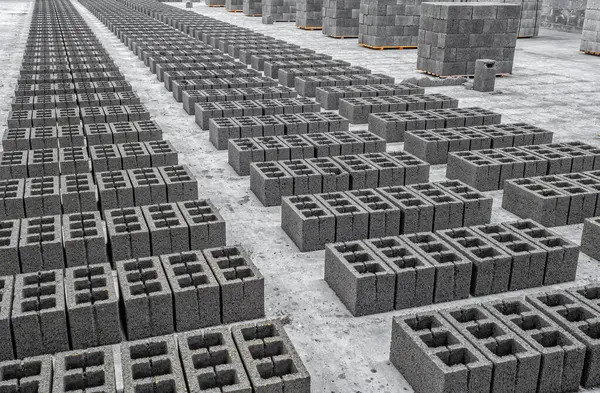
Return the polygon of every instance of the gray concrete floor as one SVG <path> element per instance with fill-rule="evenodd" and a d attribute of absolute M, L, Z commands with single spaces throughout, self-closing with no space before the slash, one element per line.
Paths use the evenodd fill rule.
<path fill-rule="evenodd" d="M 334 393 L 385 393 L 413 391 L 388 360 L 392 317 L 402 313 L 394 312 L 356 318 L 351 316 L 323 279 L 323 252 L 300 253 L 280 228 L 280 207 L 264 208 L 249 190 L 249 178 L 238 176 L 227 163 L 227 152 L 215 150 L 208 140 L 208 133 L 201 130 L 143 64 L 101 23 L 76 1 L 77 7 L 164 131 L 164 139 L 169 139 L 180 152 L 181 161 L 191 166 L 199 181 L 200 194 L 211 199 L 219 208 L 228 225 L 228 243 L 244 245 L 265 277 L 267 317 L 289 317 L 288 332 L 311 375 L 313 392 Z M 555 131 L 555 141 L 580 140 L 600 146 L 597 134 L 600 130 L 600 58 L 578 53 L 579 35 L 542 30 L 538 39 L 519 40 L 513 76 L 497 79 L 497 94 L 478 93 L 460 86 L 429 88 L 428 92 L 441 92 L 460 99 L 461 106 L 479 106 L 503 113 L 505 122 L 523 121 Z M 420 75 L 415 71 L 416 51 L 373 51 L 359 47 L 356 40 L 340 40 L 324 37 L 320 31 L 301 31 L 291 23 L 262 25 L 259 18 L 252 18 L 195 2 L 193 11 L 248 28 L 370 68 L 373 72 L 389 74 L 399 80 Z M 0 124 L 5 124 L 20 63 L 32 7 L 31 0 L 16 1 L 6 0 L 0 3 L 0 105 Z M 577 280 L 582 283 L 600 279 L 599 263 L 581 254 Z M 491 192 L 495 200 L 492 220 L 496 222 L 517 218 L 500 207 L 502 192 Z M 578 243 L 583 225 L 556 228 L 561 234 Z M 445 166 L 435 166 L 432 171 L 432 180 L 445 179 Z M 452 303 L 455 305 L 492 298 L 487 297 Z M 532 290 L 495 296 L 504 297 L 526 293 Z M 401 149 L 403 144 L 395 144 L 389 149 Z M 168 3 L 182 8 L 182 3 Z"/>

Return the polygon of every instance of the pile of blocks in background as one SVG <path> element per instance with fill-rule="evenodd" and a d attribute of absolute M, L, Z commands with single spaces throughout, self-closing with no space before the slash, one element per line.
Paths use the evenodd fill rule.
<path fill-rule="evenodd" d="M 575 279 L 580 247 L 531 220 L 498 224 L 490 224 L 409 234 L 398 237 L 383 237 L 369 236 L 370 240 L 350 241 L 326 245 L 324 279 L 354 316 L 410 308 L 480 296 L 569 282 Z"/>
<path fill-rule="evenodd" d="M 296 3 L 296 26 L 299 28 L 309 30 L 317 30 L 322 29 L 323 23 L 322 11 L 323 7 L 323 0 L 298 0 Z"/>
<path fill-rule="evenodd" d="M 390 360 L 406 379 L 417 393 L 470 392 L 475 385 L 478 391 L 510 391 L 519 392 L 578 391 L 580 387 L 591 388 L 600 386 L 600 362 L 596 356 L 600 331 L 600 287 L 597 283 L 587 286 L 537 293 L 522 297 L 487 302 L 480 305 L 473 305 L 393 318 Z"/>
<path fill-rule="evenodd" d="M 245 16 L 249 16 L 256 17 L 262 16 L 262 9 L 263 7 L 262 0 L 243 0 L 243 13 Z"/>
<path fill-rule="evenodd" d="M 422 3 L 421 8 L 421 14 L 418 45 L 417 69 L 438 76 L 465 75 L 473 75 L 475 71 L 475 60 L 480 59 L 496 60 L 495 67 L 496 74 L 507 74 L 512 73 L 513 63 L 519 24 L 520 6 L 515 4 L 483 3 Z"/>
<path fill-rule="evenodd" d="M 600 0 L 588 0 L 583 27 L 580 50 L 589 54 L 600 55 Z"/>
<path fill-rule="evenodd" d="M 359 24 L 360 0 L 323 0 L 323 7 L 322 11 L 323 17 L 323 34 L 337 38 L 356 38 L 359 34 Z"/>
<path fill-rule="evenodd" d="M 268 21 L 275 22 L 296 22 L 296 0 L 262 0 L 262 22 L 267 23 Z"/>
<path fill-rule="evenodd" d="M 225 9 L 229 12 L 243 12 L 243 5 L 244 1 L 242 0 L 225 0 Z"/>

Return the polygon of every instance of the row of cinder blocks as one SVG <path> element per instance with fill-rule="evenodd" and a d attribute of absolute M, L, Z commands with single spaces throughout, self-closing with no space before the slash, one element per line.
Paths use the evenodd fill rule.
<path fill-rule="evenodd" d="M 15 150 L 0 153 L 0 179 L 11 179 L 78 174 L 115 170 L 178 165 L 178 153 L 168 140 L 155 140 L 148 142 L 131 142 L 120 144 L 92 145 L 88 147 L 82 146 L 28 150 Z"/>
<path fill-rule="evenodd" d="M 222 78 L 240 78 L 257 77 L 261 75 L 260 72 L 253 69 L 246 69 L 248 68 L 238 69 L 234 68 L 234 69 L 201 70 L 179 71 L 166 71 L 163 73 L 164 85 L 168 91 L 173 91 L 173 83 L 176 81 L 191 80 L 198 80 Z"/>
<path fill-rule="evenodd" d="M 260 71 L 264 71 L 266 76 L 274 77 L 278 77 L 278 68 L 288 68 L 304 66 L 311 67 L 317 66 L 316 64 L 322 64 L 318 66 L 336 65 L 350 65 L 350 63 L 341 61 L 336 61 L 324 63 L 316 61 L 327 60 L 332 60 L 331 56 L 323 54 L 311 53 L 307 53 L 303 51 L 279 53 L 265 51 L 261 53 L 252 54 L 250 58 L 250 64 L 252 68 Z M 271 65 L 267 67 L 266 63 L 270 63 Z M 275 62 L 281 64 L 272 64 Z M 299 61 L 302 63 L 295 63 Z M 279 62 L 285 62 L 282 64 Z"/>
<path fill-rule="evenodd" d="M 184 91 L 182 95 L 183 106 L 185 111 L 191 115 L 195 115 L 195 103 L 202 103 L 232 101 L 261 100 L 267 99 L 290 98 L 294 98 L 298 95 L 292 88 L 280 87 L 264 87 L 260 88 L 226 89 L 202 90 L 194 90 Z"/>
<path fill-rule="evenodd" d="M 74 349 L 82 349 L 121 342 L 121 322 L 125 327 L 127 339 L 131 340 L 257 318 L 264 317 L 264 278 L 240 247 L 221 247 L 195 251 L 121 261 L 116 266 L 119 287 L 115 285 L 109 264 L 101 264 L 69 268 L 65 270 L 51 270 L 1 277 L 4 316 L 0 320 L 2 344 L 0 348 L 0 360 L 20 358 Z"/>
<path fill-rule="evenodd" d="M 547 285 L 551 285 L 574 280 L 578 261 L 579 247 L 532 221 L 518 221 L 501 224 L 491 224 L 404 235 L 399 237 L 384 237 L 330 244 L 326 245 L 325 264 L 325 280 L 352 314 L 356 316 L 409 308 L 479 296 Z M 531 229 L 545 233 L 545 238 L 535 238 L 530 236 Z M 546 238 L 552 238 L 555 244 L 547 245 Z"/>
<path fill-rule="evenodd" d="M 371 74 L 371 70 L 357 66 L 338 66 L 336 67 L 328 67 L 290 68 L 280 69 L 278 75 L 278 80 L 281 85 L 289 87 L 294 87 L 296 83 L 295 81 L 297 77 L 312 76 L 357 75 Z"/>
<path fill-rule="evenodd" d="M 419 95 L 425 94 L 425 89 L 409 83 L 400 83 L 398 84 L 384 84 L 362 85 L 334 86 L 325 86 L 317 87 L 315 91 L 315 99 L 325 110 L 335 110 L 339 109 L 340 99 L 353 98 L 378 97 Z"/>
<path fill-rule="evenodd" d="M 263 71 L 266 76 L 277 79 L 279 78 L 279 71 L 284 69 L 297 68 L 310 68 L 317 67 L 321 68 L 334 67 L 348 67 L 352 64 L 348 62 L 340 60 L 322 59 L 294 60 L 280 60 L 270 59 L 264 61 L 264 67 Z"/>
<path fill-rule="evenodd" d="M 262 71 L 262 63 L 267 59 L 272 57 L 277 59 L 279 55 L 288 56 L 295 58 L 302 58 L 305 56 L 315 56 L 320 59 L 331 59 L 331 56 L 323 54 L 317 54 L 314 50 L 300 47 L 297 45 L 285 42 L 278 42 L 276 46 L 269 43 L 267 44 L 252 42 L 254 43 L 237 43 L 229 48 L 229 53 L 236 52 L 231 55 L 239 59 L 239 61 L 252 67 L 252 68 Z M 252 57 L 256 57 L 253 61 Z"/>
<path fill-rule="evenodd" d="M 135 122 L 124 122 L 112 123 L 79 125 L 51 126 L 6 129 L 3 135 L 2 143 L 4 151 L 29 150 L 56 148 L 89 146 L 97 144 L 119 144 L 123 143 L 156 141 L 162 139 L 162 129 L 153 121 L 137 121 Z"/>
<path fill-rule="evenodd" d="M 68 108 L 51 108 L 28 110 L 14 110 L 9 113 L 7 124 L 9 128 L 28 128 L 46 126 L 77 125 L 81 123 L 85 124 L 100 123 L 129 122 L 150 120 L 150 115 L 144 104 L 133 104 L 129 105 L 122 105 L 96 106 Z"/>
<path fill-rule="evenodd" d="M 93 176 L 89 173 L 55 176 L 33 177 L 24 179 L 0 180 L 0 219 L 14 219 L 81 212 L 99 211 L 123 207 L 139 206 L 154 203 L 176 202 L 198 198 L 198 189 L 196 180 L 188 167 L 183 165 L 160 167 L 149 167 L 115 171 L 100 172 Z"/>
<path fill-rule="evenodd" d="M 433 231 L 489 223 L 491 215 L 492 199 L 457 181 L 419 184 L 323 194 L 283 197 L 281 227 L 302 252 L 321 249 L 328 243 Z"/>
<path fill-rule="evenodd" d="M 264 206 L 276 206 L 281 204 L 282 198 L 287 196 L 324 193 L 382 187 L 392 187 L 420 183 L 426 183 L 429 179 L 429 165 L 409 154 L 401 151 L 387 153 L 379 152 L 354 155 L 346 155 L 306 159 L 260 162 L 250 164 L 250 189 Z"/>
<path fill-rule="evenodd" d="M 126 393 L 137 393 L 151 389 L 161 392 L 171 391 L 181 393 L 207 391 L 228 391 L 234 393 L 266 392 L 273 389 L 290 393 L 310 393 L 310 377 L 283 326 L 279 320 L 262 320 L 228 327 L 201 329 L 178 335 L 169 335 L 119 344 L 120 362 L 115 360 L 114 348 L 109 346 L 30 357 L 20 360 L 8 360 L 0 363 L 0 385 L 8 391 L 47 392 L 59 393 L 72 391 L 114 393 L 122 391 Z"/>
<path fill-rule="evenodd" d="M 0 221 L 2 243 L 0 253 L 4 259 L 0 274 L 15 274 L 83 265 L 89 265 L 132 258 L 213 247 L 225 245 L 226 235 L 225 223 L 214 206 L 207 200 L 190 200 L 176 203 L 163 203 L 134 208 L 123 208 L 104 211 L 107 222 L 107 233 L 99 212 L 94 211 L 62 215 L 52 215 L 15 220 L 6 220 Z"/>
<path fill-rule="evenodd" d="M 600 308 L 598 304 L 598 285 L 536 293 L 523 297 L 492 301 L 479 305 L 451 308 L 436 312 L 426 312 L 393 318 L 390 360 L 403 375 L 417 393 L 510 391 L 519 392 L 560 392 L 577 391 L 580 387 L 591 388 L 600 386 L 600 366 L 595 355 L 598 350 L 598 327 L 600 323 Z"/>
<path fill-rule="evenodd" d="M 399 112 L 387 112 L 370 114 L 368 118 L 369 130 L 384 138 L 389 142 L 399 142 L 404 141 L 404 135 L 406 131 L 478 126 L 500 124 L 502 115 L 497 113 L 477 107 L 468 107 L 466 108 L 438 109 L 425 111 Z"/>
<path fill-rule="evenodd" d="M 582 142 L 567 142 L 554 144 L 534 145 L 510 148 L 476 150 L 478 151 L 460 151 L 449 154 L 446 176 L 452 179 L 458 179 L 482 191 L 486 191 L 502 189 L 506 180 L 595 170 L 600 168 L 600 149 Z"/>
<path fill-rule="evenodd" d="M 291 160 L 338 156 L 342 155 L 385 152 L 386 148 L 386 141 L 369 131 L 360 130 L 356 131 L 341 131 L 325 133 L 314 133 L 298 135 L 288 135 L 251 138 L 228 139 L 228 162 L 238 175 L 244 176 L 250 174 L 250 163 L 257 162 Z"/>
<path fill-rule="evenodd" d="M 201 252 L 187 252 L 122 261 L 117 264 L 117 272 L 122 299 L 128 340 L 143 338 L 204 327 L 264 317 L 264 278 L 242 248 L 236 247 L 222 247 L 220 248 L 208 248 Z"/>
<path fill-rule="evenodd" d="M 183 71 L 206 70 L 221 70 L 244 69 L 248 67 L 240 62 L 230 61 L 224 62 L 174 62 L 158 63 L 154 65 L 154 71 L 156 74 L 157 80 L 164 83 L 165 79 L 165 73 L 170 72 L 169 76 L 173 75 L 172 71 Z"/>
<path fill-rule="evenodd" d="M 177 80 L 173 81 L 172 86 L 173 97 L 175 98 L 177 102 L 182 102 L 183 96 L 183 92 L 187 90 L 202 90 L 223 89 L 240 88 L 263 87 L 278 87 L 278 82 L 269 77 L 260 76 L 255 77 L 237 78 L 224 78 L 202 79 L 195 79 Z"/>
<path fill-rule="evenodd" d="M 600 189 L 600 172 L 594 171 L 592 172 L 581 172 L 563 175 L 552 175 L 521 179 L 506 180 L 503 198 L 502 207 L 520 217 L 534 219 L 548 226 L 561 226 L 582 223 L 587 218 L 600 216 L 600 205 L 599 201 Z"/>
<path fill-rule="evenodd" d="M 109 71 L 102 71 L 98 70 L 94 71 L 83 71 L 69 70 L 69 72 L 60 72 L 48 74 L 46 73 L 28 74 L 20 75 L 17 79 L 17 83 L 64 83 L 87 82 L 110 81 L 124 80 L 124 76 L 117 69 Z M 53 51 L 48 50 L 52 48 L 52 47 L 47 47 L 48 52 L 54 52 L 56 58 L 64 48 L 53 47 L 57 50 Z M 44 53 L 43 49 L 40 51 L 31 49 L 33 52 L 31 58 L 35 58 Z M 94 48 L 94 51 L 102 52 L 103 55 L 108 54 L 104 49 Z"/>
<path fill-rule="evenodd" d="M 320 105 L 310 98 L 298 97 L 296 98 L 289 98 L 235 101 L 213 102 L 199 102 L 194 105 L 195 118 L 196 124 L 205 130 L 209 129 L 210 120 L 220 118 L 260 116 L 269 116 L 291 114 L 320 112 Z"/>
<path fill-rule="evenodd" d="M 307 97 L 314 97 L 316 94 L 316 89 L 319 87 L 332 86 L 351 86 L 368 85 L 391 84 L 395 83 L 395 79 L 386 75 L 380 74 L 356 74 L 354 75 L 311 75 L 299 76 L 295 78 L 294 87 L 298 94 Z"/>
<path fill-rule="evenodd" d="M 552 143 L 553 136 L 552 132 L 538 127 L 523 123 L 501 124 L 485 126 L 466 127 L 445 129 L 423 130 L 407 131 L 404 136 L 405 141 L 404 150 L 432 164 L 447 164 L 449 153 L 460 151 L 467 151 L 516 147 L 531 145 L 548 144 Z"/>
<path fill-rule="evenodd" d="M 89 93 L 132 92 L 132 85 L 128 82 L 121 79 L 116 81 L 81 82 L 69 83 L 29 83 L 17 85 L 15 89 L 15 97 L 26 96 L 49 95 L 64 95 L 84 93 Z M 71 100 L 67 96 L 66 100 Z"/>
<path fill-rule="evenodd" d="M 339 100 L 339 114 L 344 117 L 349 119 L 350 123 L 357 124 L 364 124 L 368 123 L 370 114 L 384 112 L 398 112 L 424 110 L 430 110 L 458 108 L 458 100 L 442 94 L 421 94 L 423 95 L 399 96 L 370 97 L 358 98 L 344 98 Z"/>
<path fill-rule="evenodd" d="M 349 121 L 335 112 L 309 112 L 303 113 L 276 115 L 223 118 L 215 118 L 210 120 L 209 125 L 209 138 L 212 144 L 219 150 L 224 150 L 228 148 L 228 140 L 232 139 L 267 136 L 271 136 L 294 135 L 312 133 L 326 133 L 338 131 L 349 131 Z"/>
<path fill-rule="evenodd" d="M 134 91 L 127 91 L 125 92 L 84 93 L 75 93 L 56 95 L 46 95 L 24 96 L 15 97 L 11 105 L 11 110 L 15 111 L 24 110 L 67 108 L 90 107 L 116 106 L 140 104 L 140 98 Z"/>

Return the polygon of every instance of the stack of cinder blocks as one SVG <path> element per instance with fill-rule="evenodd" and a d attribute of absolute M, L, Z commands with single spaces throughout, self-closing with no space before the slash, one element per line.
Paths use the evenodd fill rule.
<path fill-rule="evenodd" d="M 343 192 L 332 192 L 324 194 L 305 195 L 282 198 L 282 228 L 302 252 L 321 249 L 328 243 L 433 231 L 464 226 L 489 223 L 491 213 L 492 199 L 482 194 L 460 182 L 446 182 L 418 184 Z"/>
<path fill-rule="evenodd" d="M 600 1 L 596 0 L 588 0 L 585 15 L 585 19 L 583 27 L 580 50 L 589 54 L 600 55 Z"/>
<path fill-rule="evenodd" d="M 422 3 L 421 8 L 421 15 L 419 31 L 417 69 L 439 76 L 464 75 L 473 75 L 475 70 L 475 60 L 484 58 L 495 60 L 495 69 L 497 74 L 503 74 L 512 73 L 514 54 L 518 31 L 521 7 L 517 4 L 499 3 L 442 3 Z"/>
<path fill-rule="evenodd" d="M 532 221 L 516 221 L 500 225 L 490 224 L 403 235 L 390 237 L 368 236 L 372 239 L 335 243 L 326 245 L 324 278 L 352 314 L 356 316 L 415 307 L 479 296 L 572 281 L 575 277 L 579 252 L 579 247 Z"/>
<path fill-rule="evenodd" d="M 337 38 L 354 38 L 359 36 L 359 22 L 360 0 L 323 0 L 323 34 Z"/>
<path fill-rule="evenodd" d="M 321 29 L 323 25 L 322 11 L 323 5 L 323 0 L 296 0 L 296 26 L 300 28 L 309 30 L 314 29 Z"/>
<path fill-rule="evenodd" d="M 250 16 L 257 17 L 262 15 L 262 1 L 250 0 L 243 0 L 243 14 L 247 16 Z"/>
<path fill-rule="evenodd" d="M 364 46 L 376 48 L 397 47 L 415 47 L 417 44 L 417 39 L 420 8 L 421 0 L 362 0 L 360 5 L 359 24 L 359 43 Z"/>
<path fill-rule="evenodd" d="M 497 391 L 505 389 L 512 391 L 577 391 L 580 387 L 593 388 L 600 385 L 600 373 L 597 359 L 591 355 L 598 350 L 598 325 L 600 321 L 600 310 L 597 306 L 599 296 L 597 283 L 586 286 L 533 294 L 525 297 L 493 301 L 478 305 L 447 309 L 437 312 L 426 312 L 398 317 L 393 320 L 390 360 L 408 381 L 416 392 L 470 391 L 475 386 L 481 391 Z"/>
<path fill-rule="evenodd" d="M 600 244 L 598 243 L 598 239 L 600 235 L 600 219 L 597 217 L 593 217 L 591 218 L 585 218 L 584 225 L 581 240 L 581 245 L 582 251 L 591 257 L 597 260 L 600 260 Z"/>
<path fill-rule="evenodd" d="M 265 18 L 271 18 L 273 22 L 295 22 L 296 18 L 296 0 L 263 0 L 262 12 L 263 18 L 263 23 L 265 23 Z"/>

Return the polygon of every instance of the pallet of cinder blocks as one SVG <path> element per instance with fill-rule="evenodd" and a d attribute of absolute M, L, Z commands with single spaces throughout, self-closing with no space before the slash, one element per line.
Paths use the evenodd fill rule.
<path fill-rule="evenodd" d="M 501 114 L 496 113 L 479 107 L 469 107 L 465 108 L 457 108 L 426 110 L 422 110 L 407 112 L 390 112 L 370 113 L 368 119 L 368 130 L 382 137 L 388 142 L 403 142 L 406 131 L 419 130 L 429 130 L 443 128 L 467 127 L 493 125 L 501 123 Z"/>
<path fill-rule="evenodd" d="M 226 11 L 233 12 L 242 12 L 243 10 L 243 0 L 225 0 L 225 7 Z"/>
<path fill-rule="evenodd" d="M 429 165 L 409 154 L 401 151 L 386 153 L 373 153 L 306 159 L 275 161 L 254 163 L 250 164 L 250 189 L 264 206 L 276 206 L 280 204 L 283 197 L 295 195 L 315 194 L 382 187 L 392 187 L 427 182 L 429 178 Z"/>
<path fill-rule="evenodd" d="M 542 223 L 547 226 L 561 226 L 582 223 L 586 219 L 600 215 L 600 206 L 597 201 L 600 190 L 600 172 L 593 171 L 559 175 L 555 175 L 509 180 L 505 182 L 502 207 L 520 217 L 533 219 Z"/>
<path fill-rule="evenodd" d="M 448 163 L 446 177 L 453 179 L 458 179 L 482 191 L 488 191 L 502 189 L 507 179 L 517 179 L 550 175 L 555 175 L 597 170 L 600 166 L 600 149 L 582 142 L 569 142 L 565 143 L 534 145 L 508 148 L 453 152 L 448 154 Z M 519 182 L 513 182 L 516 186 Z"/>
<path fill-rule="evenodd" d="M 594 354 L 598 351 L 598 326 L 600 322 L 600 308 L 589 298 L 598 299 L 598 285 L 537 293 L 523 297 L 492 301 L 486 303 L 407 315 L 393 319 L 390 360 L 406 379 L 417 393 L 427 393 L 487 391 L 541 392 L 546 391 L 577 391 L 580 387 L 593 388 L 600 385 L 600 367 Z"/>
<path fill-rule="evenodd" d="M 321 194 L 293 196 L 282 198 L 281 227 L 302 252 L 323 249 L 326 243 L 339 242 L 440 230 L 488 223 L 490 219 L 492 199 L 458 181 L 427 183 L 351 191 L 340 191 Z"/>
<path fill-rule="evenodd" d="M 523 123 L 515 123 L 513 124 L 502 124 L 482 126 L 441 129 L 407 131 L 404 136 L 405 141 L 404 150 L 431 164 L 447 164 L 449 153 L 460 151 L 470 151 L 544 144 L 552 144 L 553 132 Z"/>
<path fill-rule="evenodd" d="M 357 38 L 359 31 L 359 20 L 360 0 L 323 0 L 323 7 L 322 11 L 323 15 L 323 34 L 336 38 Z"/>
<path fill-rule="evenodd" d="M 257 17 L 262 15 L 262 1 L 250 0 L 243 0 L 242 11 L 243 9 L 243 14 L 246 16 Z"/>
<path fill-rule="evenodd" d="M 444 3 L 422 3 L 421 8 L 418 47 L 417 68 L 433 75 L 440 76 L 473 75 L 475 71 L 475 60 L 483 58 L 495 60 L 495 70 L 497 74 L 507 74 L 512 73 L 514 55 L 520 19 L 521 6 L 517 4 L 499 3 Z M 461 30 L 455 30 L 454 26 L 461 25 Z"/>
<path fill-rule="evenodd" d="M 419 21 L 420 7 L 421 0 L 362 0 L 360 5 L 359 22 L 359 45 L 377 49 L 410 47 L 414 48 L 417 44 L 418 25 Z"/>
<path fill-rule="evenodd" d="M 323 0 L 296 0 L 296 27 L 307 30 L 320 30 L 322 27 L 322 16 Z"/>
<path fill-rule="evenodd" d="M 167 335 L 127 342 L 119 345 L 120 361 L 115 361 L 112 346 L 102 346 L 85 350 L 69 351 L 48 355 L 28 357 L 21 360 L 7 360 L 0 362 L 0 384 L 7 391 L 56 392 L 79 391 L 97 391 L 107 393 L 134 393 L 157 388 L 179 393 L 226 389 L 230 391 L 249 393 L 266 389 L 286 390 L 292 393 L 310 393 L 310 376 L 280 320 L 261 319 L 250 323 L 226 327 L 200 329 L 177 335 Z"/>
<path fill-rule="evenodd" d="M 409 308 L 463 299 L 472 296 L 479 296 L 555 284 L 574 280 L 578 261 L 579 247 L 533 221 L 519 221 L 500 224 L 488 224 L 429 232 L 421 232 L 399 236 L 389 236 L 327 244 L 325 248 L 325 280 L 352 314 L 356 316 Z M 379 218 L 380 226 L 384 223 L 382 214 Z"/>
<path fill-rule="evenodd" d="M 296 0 L 263 0 L 262 12 L 263 18 L 263 23 L 265 23 L 266 19 L 270 17 L 273 22 L 296 22 Z"/>
<path fill-rule="evenodd" d="M 580 50 L 588 54 L 600 55 L 600 0 L 588 0 L 585 15 L 581 40 Z"/>
<path fill-rule="evenodd" d="M 251 138 L 228 139 L 228 162 L 238 175 L 245 176 L 250 174 L 250 163 L 257 162 L 291 160 L 331 157 L 342 155 L 385 152 L 386 148 L 386 142 L 375 134 L 362 130 L 355 131 L 341 131 L 326 133 L 314 133 L 298 135 L 288 135 Z"/>

